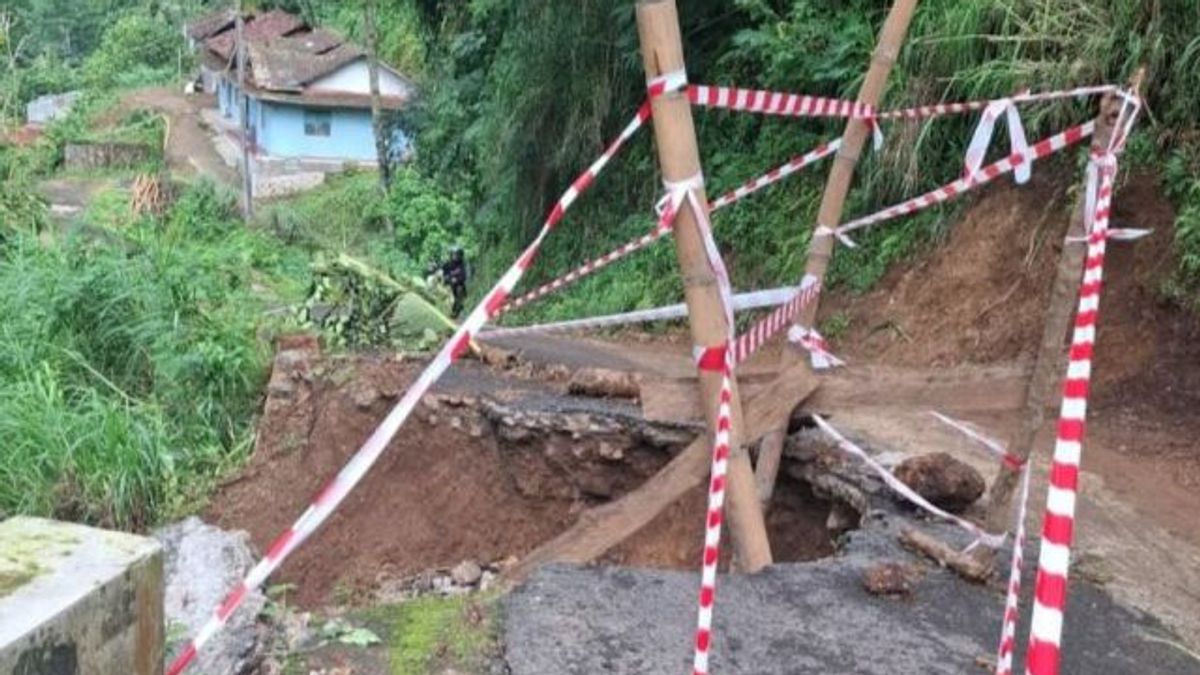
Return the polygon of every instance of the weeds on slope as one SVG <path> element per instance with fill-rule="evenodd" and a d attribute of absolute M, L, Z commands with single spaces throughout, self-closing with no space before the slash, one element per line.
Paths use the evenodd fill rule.
<path fill-rule="evenodd" d="M 32 236 L 18 235 L 0 249 L 0 324 L 0 517 L 15 513 L 50 515 L 134 530 L 194 508 L 218 475 L 244 457 L 252 435 L 252 417 L 265 375 L 268 344 L 258 336 L 264 311 L 276 295 L 294 294 L 304 281 L 286 281 L 287 277 L 305 273 L 306 266 L 267 239 L 245 229 L 235 220 L 232 201 L 206 183 L 190 189 L 163 219 L 129 219 L 124 228 L 90 238 L 84 230 L 53 246 L 45 246 Z"/>

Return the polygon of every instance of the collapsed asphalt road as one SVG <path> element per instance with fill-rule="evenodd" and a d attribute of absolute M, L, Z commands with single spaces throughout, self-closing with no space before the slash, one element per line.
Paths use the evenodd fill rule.
<path fill-rule="evenodd" d="M 723 675 L 848 674 L 865 675 L 986 673 L 993 669 L 1003 603 L 1002 590 L 968 583 L 948 571 L 920 561 L 897 544 L 896 533 L 907 517 L 877 513 L 850 535 L 840 555 L 810 563 L 776 565 L 755 576 L 723 575 L 718 582 L 712 670 Z M 690 673 L 698 573 L 555 565 L 544 567 L 505 600 L 506 662 L 513 675 L 618 673 L 629 674 Z M 1063 672 L 1084 675 L 1200 675 L 1200 664 L 1153 620 L 1117 605 L 1103 590 L 1081 579 L 1072 579 L 1065 632 Z M 927 569 L 910 596 L 884 597 L 867 593 L 862 580 L 865 569 L 884 562 L 922 563 Z M 960 533 L 947 527 L 922 525 L 948 541 L 961 541 Z M 1018 631 L 1019 643 L 1027 634 L 1029 602 L 1026 598 Z M 1017 665 L 1024 663 L 1019 649 Z"/>

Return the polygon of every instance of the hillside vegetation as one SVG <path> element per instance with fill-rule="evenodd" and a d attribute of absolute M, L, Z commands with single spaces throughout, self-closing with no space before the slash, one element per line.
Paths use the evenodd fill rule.
<path fill-rule="evenodd" d="M 544 0 L 379 0 L 380 55 L 417 81 L 421 97 L 399 120 L 416 135 L 416 160 L 398 172 L 386 196 L 370 174 L 347 175 L 312 194 L 266 206 L 248 227 L 240 223 L 229 191 L 206 183 L 182 186 L 182 198 L 162 217 L 135 217 L 116 191 L 98 195 L 79 226 L 62 232 L 35 191 L 39 181 L 59 174 L 63 144 L 76 138 L 118 138 L 160 143 L 161 119 L 137 112 L 100 125 L 127 88 L 151 84 L 177 86 L 193 67 L 179 31 L 184 20 L 214 6 L 200 0 L 12 0 L 0 8 L 0 127 L 15 127 L 26 102 L 40 94 L 80 88 L 85 102 L 30 147 L 0 146 L 0 337 L 0 515 L 38 512 L 137 529 L 199 507 L 212 484 L 246 457 L 273 333 L 295 326 L 286 308 L 303 302 L 314 259 L 350 252 L 393 274 L 419 274 L 454 242 L 466 246 L 477 272 L 476 295 L 492 282 L 536 232 L 548 207 L 626 122 L 644 96 L 632 0 L 605 3 Z M 1191 0 L 1112 2 L 1104 0 L 925 0 L 888 88 L 887 106 L 994 96 L 1014 91 L 1124 81 L 1139 64 L 1148 66 L 1147 114 L 1133 139 L 1126 164 L 1157 170 L 1178 210 L 1175 277 L 1161 290 L 1163 298 L 1194 310 L 1200 281 L 1200 7 Z M 888 4 L 881 0 L 680 0 L 690 77 L 699 81 L 853 98 Z M 826 171 L 820 166 L 719 215 L 715 226 L 741 289 L 796 282 Z M 546 280 L 650 228 L 658 178 L 647 132 L 619 157 L 548 242 L 530 281 Z M 925 125 L 891 124 L 883 151 L 866 155 L 847 210 L 854 215 L 942 183 L 957 175 L 972 119 L 952 118 Z M 709 193 L 717 194 L 839 133 L 839 122 L 782 120 L 696 111 Z M 670 245 L 662 244 L 512 318 L 518 321 L 579 316 L 678 301 L 680 291 Z M 953 216 L 952 207 L 888 225 L 862 237 L 858 251 L 839 250 L 832 282 L 866 290 L 894 262 L 936 242 Z M 294 11 L 356 37 L 362 33 L 360 0 L 253 2 Z M 1025 109 L 1031 138 L 1091 117 L 1092 104 L 1067 102 Z"/>

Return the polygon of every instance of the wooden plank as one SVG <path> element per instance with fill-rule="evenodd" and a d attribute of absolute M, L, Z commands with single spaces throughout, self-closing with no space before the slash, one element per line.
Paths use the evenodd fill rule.
<path fill-rule="evenodd" d="M 933 409 L 959 413 L 1012 411 L 1021 407 L 1024 398 L 1028 368 L 1017 365 L 1000 365 L 931 370 L 876 366 L 850 366 L 819 377 L 822 386 L 807 402 L 806 408 L 824 412 L 835 412 L 839 409 L 871 407 Z M 641 386 L 642 414 L 650 421 L 687 422 L 700 420 L 700 408 L 693 381 L 686 379 L 643 379 Z M 742 387 L 748 396 L 762 395 L 773 383 L 759 378 L 742 378 Z M 788 374 L 799 373 L 803 364 L 797 364 Z"/>

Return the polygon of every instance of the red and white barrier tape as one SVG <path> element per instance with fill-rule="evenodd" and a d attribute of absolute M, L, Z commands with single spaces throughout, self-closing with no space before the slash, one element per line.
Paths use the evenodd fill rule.
<path fill-rule="evenodd" d="M 1031 478 L 1031 467 L 1027 462 L 1022 472 L 1022 481 L 1010 568 L 1010 572 L 1005 602 L 1001 634 L 997 654 L 997 666 L 994 675 L 1013 675 L 1013 653 L 1015 649 L 1017 623 L 1019 615 L 1021 577 L 1024 561 L 1024 548 L 1026 536 L 1026 520 Z"/>
<path fill-rule="evenodd" d="M 734 362 L 739 364 L 744 362 L 764 344 L 775 335 L 790 325 L 802 308 L 808 305 L 821 293 L 821 281 L 816 277 L 807 273 L 792 298 L 777 308 L 736 339 L 734 343 Z"/>
<path fill-rule="evenodd" d="M 732 408 L 732 354 L 726 344 L 721 361 L 717 366 L 722 376 L 716 419 L 705 526 L 701 581 L 698 603 L 697 626 L 694 645 L 693 675 L 706 675 L 709 671 L 709 662 L 712 639 L 712 623 L 715 599 L 717 571 L 720 554 L 720 545 L 728 459 L 731 452 Z M 702 362 L 701 369 L 712 369 Z"/>
<path fill-rule="evenodd" d="M 986 166 L 969 176 L 964 177 L 917 197 L 849 222 L 835 229 L 823 226 L 817 229 L 816 236 L 835 236 L 844 237 L 847 233 L 889 220 L 908 215 L 947 201 L 1013 171 L 1017 166 L 1041 159 L 1078 142 L 1094 133 L 1094 122 L 1089 122 L 1048 137 L 1030 146 L 1028 153 L 1014 154 Z"/>
<path fill-rule="evenodd" d="M 683 318 L 688 316 L 687 304 L 681 303 L 656 308 L 543 324 L 510 328 L 488 329 L 479 336 L 485 338 L 498 337 L 511 337 L 529 334 L 594 329 L 598 328 Z M 733 298 L 734 311 L 739 312 L 767 307 L 774 307 L 790 300 L 795 296 L 797 290 L 794 286 L 735 294 Z"/>
<path fill-rule="evenodd" d="M 1024 156 L 1028 154 L 1028 145 L 1017 107 L 1011 97 L 992 102 L 985 108 L 965 155 L 963 176 L 970 176 L 980 170 L 993 136 L 996 123 L 1001 115 L 1006 118 L 1010 143 L 1010 156 Z M 1031 162 L 1023 162 L 1014 169 L 1014 178 L 1016 183 L 1023 184 L 1029 180 L 1031 173 Z"/>
<path fill-rule="evenodd" d="M 809 352 L 813 370 L 825 370 L 846 365 L 844 361 L 832 354 L 825 339 L 819 333 L 816 329 L 796 324 L 789 328 L 787 336 L 789 342 L 802 348 Z"/>
<path fill-rule="evenodd" d="M 880 112 L 875 116 L 881 120 L 892 120 L 903 119 L 908 120 L 919 119 L 978 111 L 986 108 L 997 100 L 1005 99 L 984 100 L 925 105 L 889 111 Z M 1006 98 L 1016 104 L 1047 101 L 1060 99 L 1096 96 L 1118 91 L 1118 87 L 1111 85 L 1077 87 L 1072 89 L 1046 92 L 1020 94 Z"/>
<path fill-rule="evenodd" d="M 1000 175 L 1014 170 L 1018 171 L 1018 182 L 1028 171 L 1028 164 L 1079 140 L 1070 134 L 1074 129 L 1044 140 L 1030 149 L 1024 142 L 1023 129 L 1013 131 L 1021 125 L 1014 120 L 1015 110 L 1013 103 L 1110 92 L 1111 87 L 1092 87 L 1074 90 L 1034 95 L 1020 95 L 999 100 L 937 105 L 883 114 L 879 117 L 917 117 L 917 111 L 927 115 L 945 114 L 983 109 L 994 103 L 1003 103 L 1005 111 L 1010 110 L 1010 138 L 1019 139 L 1013 142 L 1014 152 L 1009 157 L 925 195 L 837 228 L 822 227 L 817 230 L 818 235 L 835 235 L 851 248 L 856 244 L 844 234 L 849 231 L 918 211 L 951 198 L 960 193 L 989 182 Z M 670 228 L 660 222 L 651 232 L 631 241 L 512 301 L 501 310 L 503 314 L 540 299 L 649 245 L 669 234 Z M 819 146 L 721 196 L 710 205 L 711 212 L 726 207 L 838 151 L 841 146 L 841 138 Z M 735 103 L 739 95 L 750 102 L 750 90 L 700 87 L 705 101 L 724 96 L 727 103 L 722 107 L 734 107 L 727 102 L 731 97 Z M 816 106 L 815 100 L 834 101 L 810 97 L 801 104 L 794 103 L 794 95 L 780 95 L 773 100 L 754 94 L 755 107 L 787 105 Z M 977 133 L 983 148 L 975 151 L 981 158 L 992 135 Z M 840 104 L 825 103 L 825 108 L 841 110 Z M 678 82 L 680 78 L 664 76 L 658 80 Z M 1086 124 L 1081 127 L 1084 136 L 1090 134 L 1090 126 Z M 1066 140 L 1065 145 L 1054 147 L 1056 139 Z"/>
<path fill-rule="evenodd" d="M 629 255 L 650 245 L 671 232 L 671 224 L 663 222 L 661 218 L 651 232 L 626 243 L 600 257 L 585 263 L 568 273 L 547 283 L 511 302 L 502 309 L 501 314 L 517 309 L 542 298 Z M 726 207 L 801 170 L 814 163 L 831 155 L 841 147 L 841 139 L 820 145 L 808 152 L 793 158 L 784 164 L 726 194 L 711 203 L 710 213 Z"/>
<path fill-rule="evenodd" d="M 712 203 L 711 210 L 715 211 L 731 204 L 779 181 L 822 159 L 836 153 L 841 147 L 843 140 L 837 139 L 820 145 L 808 152 L 798 156 L 760 176 L 747 182 L 735 189 L 723 195 Z"/>
<path fill-rule="evenodd" d="M 1031 476 L 1029 464 L 1015 459 L 1000 441 L 984 434 L 963 423 L 935 411 L 929 411 L 935 418 L 962 433 L 1002 461 L 1009 468 L 1015 467 L 1022 470 L 1022 485 L 1019 497 L 1012 555 L 1000 638 L 997 650 L 997 660 L 996 675 L 1011 675 L 1017 618 L 1019 614 L 1020 590 L 1020 580 L 1023 563 L 1023 548 L 1025 540 L 1025 525 Z"/>
<path fill-rule="evenodd" d="M 689 98 L 694 105 L 754 113 L 800 117 L 832 117 L 876 120 L 918 119 L 980 111 L 999 101 L 1008 101 L 1018 104 L 1101 95 L 1119 90 L 1110 85 L 1080 87 L 1064 90 L 1022 94 L 996 99 L 926 105 L 888 111 L 877 111 L 872 106 L 860 102 L 790 93 L 708 85 L 690 85 L 687 90 Z"/>
<path fill-rule="evenodd" d="M 975 536 L 975 540 L 966 550 L 970 550 L 981 543 L 992 548 L 997 548 L 1002 545 L 1006 538 L 1006 534 L 991 534 L 977 525 L 943 510 L 929 502 L 896 477 L 891 471 L 881 465 L 864 450 L 849 440 L 819 416 L 813 415 L 813 419 L 821 430 L 838 444 L 840 448 L 864 462 L 887 486 L 910 502 L 936 517 L 955 524 Z"/>
<path fill-rule="evenodd" d="M 828 117 L 870 119 L 875 117 L 874 108 L 868 104 L 854 101 L 799 94 L 710 85 L 689 85 L 687 91 L 689 99 L 694 105 L 754 113 L 798 117 Z"/>
<path fill-rule="evenodd" d="M 1026 461 L 1008 452 L 1005 446 L 996 439 L 981 433 L 966 424 L 935 411 L 930 411 L 931 415 L 943 423 L 959 431 L 988 450 L 1003 463 L 1004 467 L 1014 471 L 1019 471 L 1026 465 Z"/>
<path fill-rule="evenodd" d="M 1140 101 L 1123 92 L 1123 104 L 1108 147 L 1092 155 L 1087 189 L 1094 205 L 1089 230 L 1088 250 L 1079 292 L 1078 307 L 1072 339 L 1047 493 L 1026 662 L 1027 675 L 1058 675 L 1060 671 L 1061 645 L 1080 468 L 1097 324 L 1113 191 L 1117 167 L 1117 156 L 1128 137 L 1140 108 Z"/>
<path fill-rule="evenodd" d="M 467 352 L 471 339 L 488 320 L 495 316 L 532 262 L 543 241 L 561 220 L 566 211 L 591 184 L 607 163 L 650 117 L 650 109 L 647 103 L 605 151 L 562 195 L 547 217 L 538 235 L 486 296 L 486 300 L 476 307 L 367 440 L 342 469 L 321 491 L 300 518 L 270 546 L 265 556 L 215 610 L 214 614 L 170 665 L 166 675 L 177 675 L 186 669 L 204 646 L 226 623 L 242 602 L 249 591 L 263 584 L 271 573 L 330 516 L 376 461 L 399 430 L 419 400 L 454 362 Z"/>
<path fill-rule="evenodd" d="M 1099 303 L 1113 180 L 1112 171 L 1101 171 L 1094 226 L 1089 243 L 1074 332 L 1069 354 L 1069 361 L 1049 481 L 1035 591 L 1035 598 L 1027 660 L 1027 672 L 1033 675 L 1057 675 L 1059 668 L 1061 636 L 1065 611 L 1067 582 L 1073 534 L 1079 472 Z"/>

